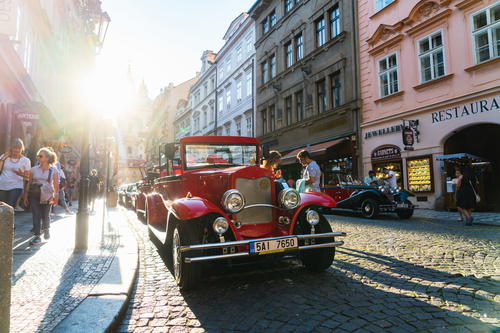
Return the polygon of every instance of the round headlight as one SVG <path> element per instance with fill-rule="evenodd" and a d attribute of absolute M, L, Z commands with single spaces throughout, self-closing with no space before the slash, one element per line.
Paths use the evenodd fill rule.
<path fill-rule="evenodd" d="M 216 233 L 220 235 L 225 233 L 228 229 L 229 228 L 229 224 L 227 220 L 226 219 L 222 217 L 219 217 L 215 219 L 213 223 L 213 229 Z"/>
<path fill-rule="evenodd" d="M 281 191 L 279 196 L 279 200 L 282 206 L 287 209 L 293 209 L 299 206 L 300 204 L 300 196 L 299 192 L 294 189 L 289 188 Z"/>
<path fill-rule="evenodd" d="M 306 219 L 310 225 L 314 226 L 318 224 L 320 220 L 320 218 L 319 213 L 314 210 L 308 210 L 306 214 Z"/>
<path fill-rule="evenodd" d="M 222 198 L 222 204 L 227 211 L 231 213 L 236 213 L 240 211 L 244 208 L 245 204 L 245 201 L 243 195 L 237 190 L 233 189 L 225 192 Z"/>

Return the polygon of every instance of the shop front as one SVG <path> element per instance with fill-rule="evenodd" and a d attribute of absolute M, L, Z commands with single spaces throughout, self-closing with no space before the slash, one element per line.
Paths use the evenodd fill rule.
<path fill-rule="evenodd" d="M 334 184 L 338 181 L 337 175 L 357 175 L 358 166 L 355 159 L 353 159 L 355 146 L 354 140 L 350 137 L 345 137 L 313 145 L 306 146 L 293 150 L 282 156 L 281 163 L 282 174 L 285 179 L 299 179 L 301 176 L 302 167 L 295 156 L 303 149 L 308 150 L 314 160 L 319 164 L 322 171 L 321 185 Z"/>
<path fill-rule="evenodd" d="M 416 194 L 413 200 L 420 208 L 453 209 L 453 188 L 450 184 L 455 176 L 456 167 L 469 167 L 473 170 L 476 180 L 476 187 L 481 198 L 478 210 L 491 211 L 500 211 L 500 143 L 500 93 L 457 99 L 452 102 L 442 103 L 434 107 L 411 111 L 397 117 L 362 125 L 363 174 L 367 176 L 368 170 L 380 171 L 383 166 L 395 171 L 398 177 L 398 184 Z M 469 159 L 443 159 L 443 155 L 475 156 Z"/>

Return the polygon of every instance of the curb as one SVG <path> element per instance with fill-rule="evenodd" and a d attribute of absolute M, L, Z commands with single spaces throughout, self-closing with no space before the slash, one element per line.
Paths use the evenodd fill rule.
<path fill-rule="evenodd" d="M 73 333 L 106 332 L 110 332 L 119 324 L 120 318 L 124 311 L 126 311 L 135 279 L 137 275 L 139 265 L 138 250 L 138 245 L 135 237 L 126 223 L 119 223 L 114 226 L 120 228 L 120 245 L 108 270 L 92 290 L 90 294 L 62 321 L 56 326 L 52 332 L 60 333 L 75 332 Z"/>

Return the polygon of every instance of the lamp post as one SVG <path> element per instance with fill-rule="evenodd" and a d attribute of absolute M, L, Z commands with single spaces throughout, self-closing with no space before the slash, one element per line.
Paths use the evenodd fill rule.
<path fill-rule="evenodd" d="M 88 233 L 89 211 L 89 204 L 88 199 L 90 180 L 89 176 L 90 172 L 89 139 L 90 117 L 85 117 L 82 118 L 82 149 L 80 167 L 80 175 L 81 177 L 79 189 L 79 197 L 78 210 L 76 219 L 75 238 L 75 252 L 85 251 L 88 247 Z M 95 50 L 94 56 L 98 54 L 102 48 L 109 24 L 111 20 L 107 13 L 101 11 L 98 21 L 92 18 L 87 18 L 93 25 L 94 23 L 95 30 L 90 33 L 95 41 Z"/>

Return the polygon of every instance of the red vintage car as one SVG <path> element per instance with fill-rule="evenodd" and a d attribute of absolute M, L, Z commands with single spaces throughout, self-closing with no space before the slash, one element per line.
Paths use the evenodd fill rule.
<path fill-rule="evenodd" d="M 275 180 L 270 170 L 259 167 L 261 155 L 259 142 L 256 138 L 216 136 L 212 137 L 186 137 L 175 143 L 161 145 L 159 149 L 159 164 L 166 169 L 167 174 L 155 180 L 153 192 L 147 195 L 145 211 L 150 236 L 161 241 L 167 262 L 171 267 L 177 283 L 183 289 L 194 287 L 201 278 L 203 263 L 218 260 L 240 260 L 244 258 L 271 255 L 297 254 L 307 268 L 313 271 L 322 271 L 329 267 L 334 259 L 335 247 L 343 245 L 343 241 L 336 241 L 334 237 L 346 235 L 342 232 L 332 232 L 330 225 L 322 213 L 335 206 L 333 198 L 321 193 L 299 193 L 281 180 Z"/>

